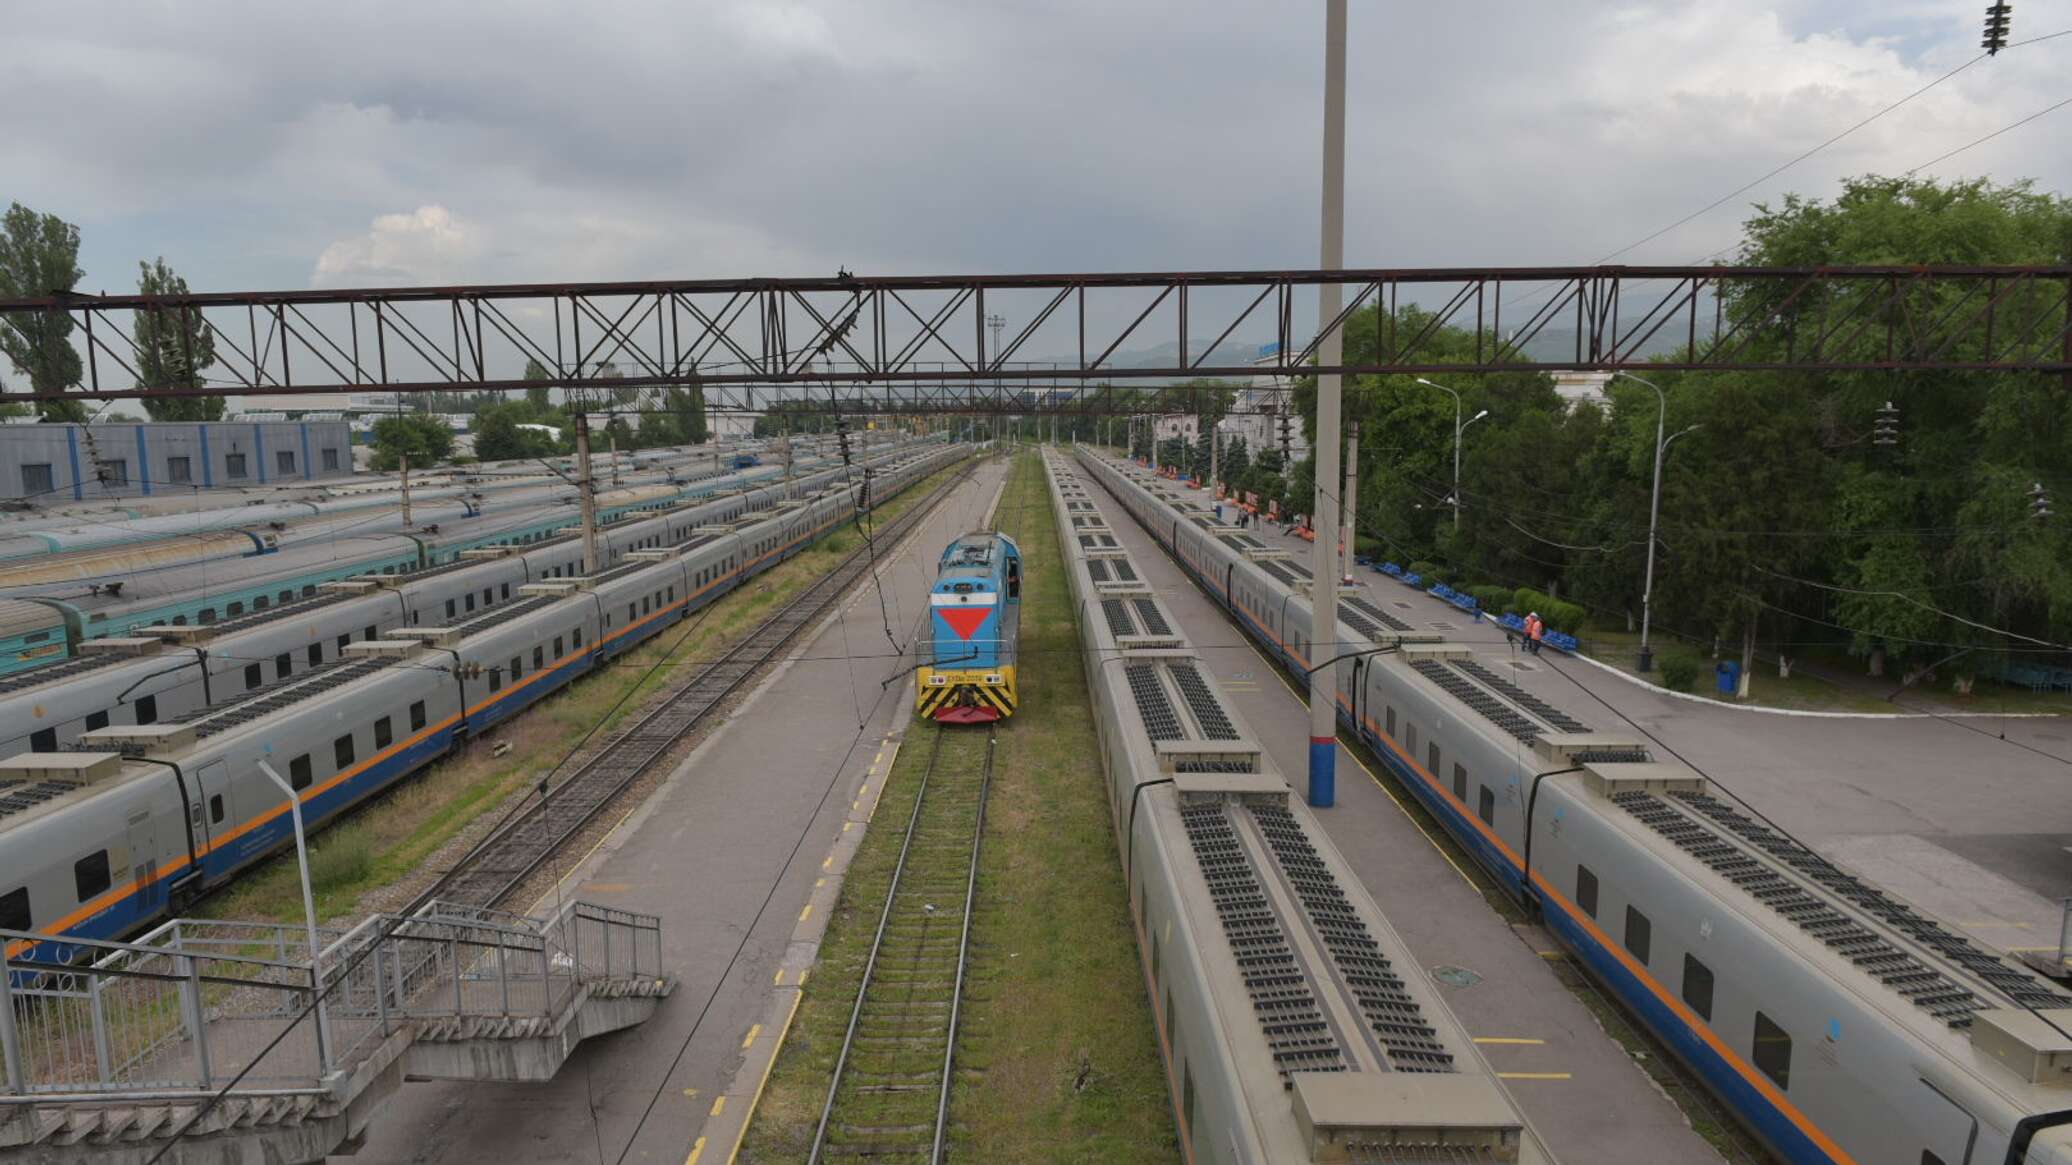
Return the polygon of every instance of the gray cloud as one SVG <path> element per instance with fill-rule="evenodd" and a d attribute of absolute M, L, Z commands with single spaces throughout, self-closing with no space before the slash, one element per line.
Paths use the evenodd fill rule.
<path fill-rule="evenodd" d="M 1317 6 L 1249 2 L 949 4 L 946 0 L 831 0 L 821 3 L 78 6 L 17 11 L 0 68 L 16 107 L 37 110 L 0 140 L 1 193 L 82 224 L 90 286 L 129 286 L 135 258 L 163 253 L 200 288 L 384 282 L 779 274 L 851 269 L 890 272 L 1292 265 L 1314 263 L 1321 15 Z M 1920 85 L 1975 53 L 1977 3 L 1779 3 L 1353 5 L 1348 260 L 1357 264 L 1585 262 L 1651 232 Z M 1901 170 L 2058 100 L 2072 36 L 1985 62 L 1797 170 L 1623 259 L 1685 261 L 1730 243 L 1747 202 L 1793 189 L 1827 194 L 1841 174 Z M 1936 169 L 2072 185 L 2067 113 L 2035 123 Z M 2033 7 L 2019 14 L 2018 37 L 2046 32 Z"/>

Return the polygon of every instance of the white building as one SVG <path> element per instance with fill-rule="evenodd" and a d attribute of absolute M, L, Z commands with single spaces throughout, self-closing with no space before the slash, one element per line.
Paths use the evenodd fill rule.
<path fill-rule="evenodd" d="M 1248 386 L 1238 392 L 1233 405 L 1234 412 L 1217 426 L 1225 443 L 1234 438 L 1243 439 L 1251 456 L 1262 450 L 1280 448 L 1282 418 L 1286 416 L 1290 461 L 1299 461 L 1309 454 L 1300 416 L 1291 414 L 1293 378 L 1267 373 L 1252 376 Z M 1279 357 L 1279 343 L 1262 344 L 1254 363 L 1263 366 L 1273 366 Z"/>
<path fill-rule="evenodd" d="M 1585 402 L 1603 405 L 1608 403 L 1605 388 L 1613 377 L 1612 373 L 1579 371 L 1553 372 L 1552 377 L 1557 391 L 1570 411 Z"/>

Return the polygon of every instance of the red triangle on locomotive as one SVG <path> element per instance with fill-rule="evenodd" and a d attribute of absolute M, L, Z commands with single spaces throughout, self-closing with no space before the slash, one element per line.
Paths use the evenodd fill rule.
<path fill-rule="evenodd" d="M 992 611 L 992 607 L 937 607 L 936 612 L 961 640 L 969 640 Z"/>

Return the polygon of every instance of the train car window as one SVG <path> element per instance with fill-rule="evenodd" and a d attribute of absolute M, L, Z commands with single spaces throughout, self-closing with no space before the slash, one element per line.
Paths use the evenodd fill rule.
<path fill-rule="evenodd" d="M 149 724 L 156 721 L 156 699 L 154 694 L 138 697 L 134 704 L 136 723 L 141 724 Z"/>
<path fill-rule="evenodd" d="M 280 653 L 274 660 L 277 679 L 286 679 L 291 673 L 291 655 L 287 653 Z"/>
<path fill-rule="evenodd" d="M 217 611 L 212 607 L 201 609 L 198 617 L 198 621 L 203 624 L 213 624 L 217 619 Z"/>
<path fill-rule="evenodd" d="M 482 592 L 482 603 L 484 607 L 491 606 L 493 602 L 492 595 L 493 593 L 492 588 L 485 587 Z"/>
<path fill-rule="evenodd" d="M 222 824 L 226 817 L 226 808 L 223 796 L 219 794 L 213 794 L 209 800 L 209 811 L 211 824 Z"/>
<path fill-rule="evenodd" d="M 1635 955 L 1642 964 L 1648 963 L 1651 940 L 1651 924 L 1649 918 L 1630 905 L 1626 908 L 1624 944 L 1631 953 Z"/>
<path fill-rule="evenodd" d="M 510 596 L 510 584 L 506 582 L 501 584 L 500 593 L 500 597 L 504 600 L 508 600 Z"/>
<path fill-rule="evenodd" d="M 321 644 L 309 644 L 307 650 L 308 663 L 312 666 L 316 666 L 322 662 L 322 655 Z"/>
<path fill-rule="evenodd" d="M 240 615 L 244 612 L 244 603 L 239 601 L 234 601 L 226 605 L 226 614 L 233 617 Z"/>
<path fill-rule="evenodd" d="M 244 676 L 246 687 L 250 690 L 260 686 L 263 681 L 262 665 L 257 663 L 247 664 L 244 670 Z"/>
<path fill-rule="evenodd" d="M 31 734 L 31 751 L 40 753 L 55 752 L 57 743 L 55 728 L 45 728 Z"/>
<path fill-rule="evenodd" d="M 337 637 L 337 647 L 341 657 L 350 642 L 350 637 L 349 633 Z"/>
<path fill-rule="evenodd" d="M 1441 764 L 1441 751 L 1439 743 L 1433 740 L 1428 746 L 1428 763 L 1427 770 L 1435 779 L 1443 772 Z"/>
<path fill-rule="evenodd" d="M 540 646 L 533 647 L 533 654 L 532 665 L 535 671 L 544 667 L 544 649 Z"/>
<path fill-rule="evenodd" d="M 1593 872 L 1584 866 L 1577 865 L 1576 900 L 1579 907 L 1592 918 L 1597 917 L 1598 899 L 1598 881 Z"/>
<path fill-rule="evenodd" d="M 348 734 L 334 739 L 334 756 L 337 768 L 342 770 L 348 767 L 354 762 L 355 756 L 354 738 Z"/>
<path fill-rule="evenodd" d="M 282 603 L 289 603 L 293 601 L 295 593 L 291 590 L 284 590 L 278 593 L 278 601 Z"/>
<path fill-rule="evenodd" d="M 85 720 L 85 729 L 90 731 L 106 727 L 110 721 L 110 713 L 106 710 L 89 713 Z"/>
<path fill-rule="evenodd" d="M 1478 815 L 1485 824 L 1493 825 L 1495 798 L 1492 790 L 1486 785 L 1480 785 L 1478 789 Z"/>
<path fill-rule="evenodd" d="M 290 781 L 291 789 L 299 791 L 308 787 L 313 783 L 313 772 L 310 754 L 301 754 L 290 761 Z"/>
<path fill-rule="evenodd" d="M 414 731 L 423 729 L 427 722 L 427 712 L 426 705 L 422 700 L 411 703 L 409 710 L 411 729 Z"/>
<path fill-rule="evenodd" d="M 488 671 L 489 690 L 493 693 L 500 691 L 503 685 L 503 679 L 500 669 L 493 668 Z M 517 679 L 517 674 L 514 659 L 513 679 Z"/>
<path fill-rule="evenodd" d="M 1156 929 L 1151 927 L 1147 932 L 1150 938 L 1150 960 L 1151 974 L 1154 984 L 1160 982 L 1160 976 L 1161 962 L 1160 958 L 1161 950 Z"/>
<path fill-rule="evenodd" d="M 1385 726 L 1386 734 L 1393 739 L 1396 733 L 1396 711 L 1391 705 L 1385 708 Z"/>
<path fill-rule="evenodd" d="M 564 655 L 564 642 L 563 637 L 557 636 L 553 642 L 553 648 L 554 656 L 557 660 Z"/>
<path fill-rule="evenodd" d="M 77 901 L 84 903 L 107 890 L 112 883 L 108 853 L 103 849 L 76 861 L 74 867 Z"/>
<path fill-rule="evenodd" d="M 456 612 L 456 601 L 450 598 L 446 600 L 444 605 L 446 618 L 450 619 L 453 618 Z"/>
<path fill-rule="evenodd" d="M 629 623 L 633 622 L 636 618 L 636 610 L 634 605 L 629 603 L 626 617 Z"/>
<path fill-rule="evenodd" d="M 26 887 L 21 887 L 0 896 L 0 929 L 23 931 L 33 929 L 28 891 Z"/>
<path fill-rule="evenodd" d="M 650 612 L 650 600 L 649 596 L 642 596 L 640 604 L 641 612 L 644 615 Z"/>
<path fill-rule="evenodd" d="M 257 595 L 252 601 L 253 610 L 262 611 L 269 609 L 271 605 L 271 600 L 269 596 L 265 595 Z"/>
<path fill-rule="evenodd" d="M 1453 765 L 1453 790 L 1456 797 L 1465 801 L 1468 776 L 1465 766 L 1457 762 Z"/>
<path fill-rule="evenodd" d="M 476 601 L 473 592 L 468 592 L 464 597 L 464 609 L 468 612 L 473 612 L 476 608 Z"/>
<path fill-rule="evenodd" d="M 510 662 L 509 671 L 509 677 L 514 681 L 523 677 L 524 673 L 520 657 L 513 657 Z"/>
<path fill-rule="evenodd" d="M 312 597 L 316 595 L 317 591 L 315 584 L 305 584 L 301 590 L 303 597 Z"/>
<path fill-rule="evenodd" d="M 374 724 L 374 736 L 377 749 L 387 747 L 393 740 L 391 717 L 384 716 L 377 719 Z"/>
<path fill-rule="evenodd" d="M 371 625 L 365 628 L 365 639 L 372 641 L 378 637 L 378 627 Z"/>
<path fill-rule="evenodd" d="M 674 586 L 672 584 L 666 588 L 667 600 L 673 603 L 675 600 Z"/>
<path fill-rule="evenodd" d="M 1703 1019 L 1710 1021 L 1712 1014 L 1714 976 L 1708 967 L 1690 955 L 1685 954 L 1683 967 L 1682 998 Z"/>
<path fill-rule="evenodd" d="M 187 625 L 188 621 L 186 614 L 179 614 L 174 616 L 172 621 L 173 625 L 180 626 Z"/>
<path fill-rule="evenodd" d="M 1417 748 L 1417 730 L 1415 725 L 1405 721 L 1405 750 L 1413 759 Z"/>
<path fill-rule="evenodd" d="M 1791 1053 L 1791 1036 L 1759 1010 L 1755 1015 L 1753 1057 L 1754 1064 L 1774 1081 L 1780 1089 L 1788 1087 Z"/>
<path fill-rule="evenodd" d="M 572 631 L 573 639 L 573 647 L 579 651 L 583 646 L 583 638 L 582 629 L 579 627 Z"/>
<path fill-rule="evenodd" d="M 1183 1083 L 1183 1109 L 1185 1126 L 1191 1133 L 1196 1126 L 1195 1108 L 1196 1092 L 1193 1078 L 1185 1070 L 1184 1063 L 1181 1068 Z"/>

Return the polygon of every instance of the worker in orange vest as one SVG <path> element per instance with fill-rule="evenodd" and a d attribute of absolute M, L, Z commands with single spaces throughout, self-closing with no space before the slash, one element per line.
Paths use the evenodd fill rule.
<path fill-rule="evenodd" d="M 1527 650 L 1534 655 L 1539 653 L 1545 626 L 1544 621 L 1534 612 L 1530 612 L 1526 620 L 1525 627 L 1528 641 Z"/>

